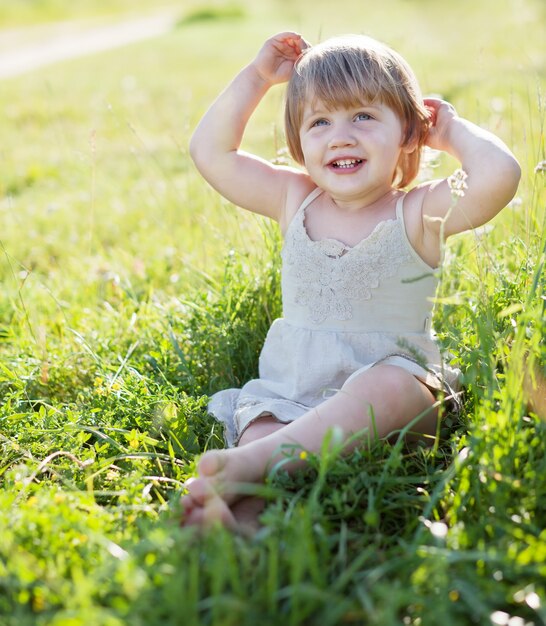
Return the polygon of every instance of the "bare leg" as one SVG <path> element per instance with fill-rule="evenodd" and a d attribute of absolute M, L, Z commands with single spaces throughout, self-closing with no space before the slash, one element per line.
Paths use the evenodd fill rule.
<path fill-rule="evenodd" d="M 236 483 L 259 483 L 263 481 L 271 465 L 283 458 L 282 445 L 297 446 L 314 453 L 319 452 L 325 435 L 334 427 L 341 428 L 345 442 L 354 434 L 368 428 L 371 436 L 383 438 L 394 431 L 402 428 L 418 416 L 423 414 L 422 422 L 413 429 L 426 433 L 434 434 L 437 415 L 434 405 L 435 399 L 431 391 L 413 376 L 400 367 L 385 364 L 375 366 L 350 381 L 336 394 L 295 421 L 281 428 L 272 428 L 270 433 L 236 448 L 220 451 L 211 451 L 204 454 L 198 465 L 199 478 L 188 481 L 188 495 L 184 497 L 183 504 L 187 512 L 186 520 L 188 524 L 206 525 L 219 522 L 235 530 L 237 523 L 232 511 L 234 503 L 244 497 Z M 284 467 L 290 471 L 302 466 L 305 462 L 296 457 Z M 350 451 L 358 442 L 346 446 L 346 451 Z M 372 423 L 372 410 L 375 421 L 375 428 Z"/>

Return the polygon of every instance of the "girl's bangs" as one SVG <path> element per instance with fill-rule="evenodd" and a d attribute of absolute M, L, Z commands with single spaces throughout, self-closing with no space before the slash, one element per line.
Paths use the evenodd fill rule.
<path fill-rule="evenodd" d="M 306 101 L 318 100 L 328 109 L 333 110 L 340 107 L 347 108 L 357 108 L 365 104 L 371 104 L 379 102 L 391 105 L 396 99 L 390 92 L 390 85 L 385 85 L 384 76 L 378 75 L 369 67 L 356 69 L 354 64 L 346 59 L 335 59 L 339 62 L 323 64 L 320 71 L 312 71 L 316 68 L 307 67 L 305 72 L 300 77 L 303 94 Z"/>
<path fill-rule="evenodd" d="M 351 109 L 360 107 L 364 104 L 372 104 L 381 100 L 379 90 L 370 88 L 370 85 L 357 85 L 353 83 L 345 82 L 335 85 L 325 82 L 318 82 L 320 83 L 308 87 L 306 99 L 319 101 L 329 110 L 334 110 L 338 108 L 342 108 Z"/>

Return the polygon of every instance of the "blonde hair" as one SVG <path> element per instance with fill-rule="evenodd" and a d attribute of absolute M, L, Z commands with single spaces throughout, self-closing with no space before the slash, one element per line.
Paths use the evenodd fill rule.
<path fill-rule="evenodd" d="M 300 132 L 305 104 L 308 99 L 317 99 L 328 108 L 335 109 L 341 107 L 356 108 L 365 103 L 379 102 L 389 107 L 399 116 L 404 132 L 402 146 L 411 149 L 402 152 L 393 177 L 393 187 L 402 188 L 409 184 L 418 174 L 422 149 L 429 126 L 429 116 L 423 102 L 418 82 L 411 68 L 401 56 L 389 47 L 369 37 L 362 35 L 346 35 L 333 38 L 305 50 L 297 61 L 287 88 L 285 110 L 285 129 L 288 148 L 295 161 L 303 165 L 304 159 L 300 141 Z"/>

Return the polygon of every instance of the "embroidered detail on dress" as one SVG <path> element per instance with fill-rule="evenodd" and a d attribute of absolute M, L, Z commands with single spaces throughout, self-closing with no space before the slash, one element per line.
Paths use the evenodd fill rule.
<path fill-rule="evenodd" d="M 284 271 L 294 275 L 299 286 L 295 300 L 297 304 L 307 307 L 311 321 L 318 324 L 329 318 L 342 321 L 352 319 L 352 309 L 351 300 L 370 299 L 374 291 L 384 279 L 394 276 L 401 265 L 413 260 L 402 231 L 403 226 L 397 218 L 379 223 L 369 236 L 353 247 L 348 247 L 336 240 L 330 239 L 316 241 L 310 240 L 304 225 L 304 211 L 300 210 L 294 217 L 287 232 L 283 252 Z"/>

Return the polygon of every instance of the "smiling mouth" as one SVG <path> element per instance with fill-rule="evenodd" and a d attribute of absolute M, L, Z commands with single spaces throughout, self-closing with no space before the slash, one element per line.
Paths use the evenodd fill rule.
<path fill-rule="evenodd" d="M 358 166 L 363 163 L 363 159 L 339 159 L 341 160 L 332 161 L 330 165 L 335 169 L 352 169 Z"/>

